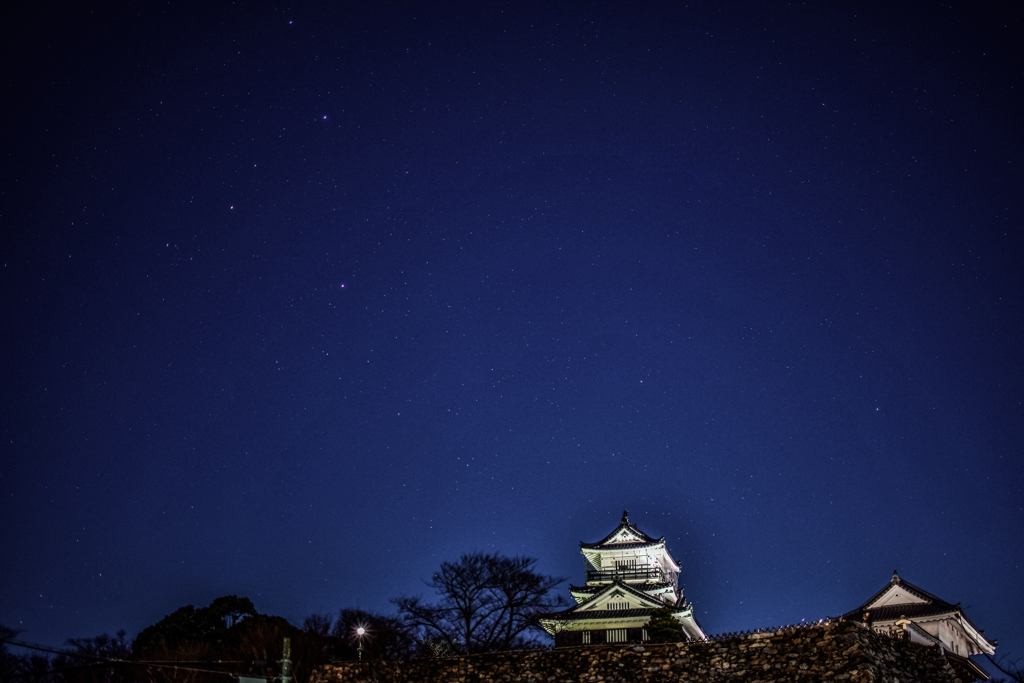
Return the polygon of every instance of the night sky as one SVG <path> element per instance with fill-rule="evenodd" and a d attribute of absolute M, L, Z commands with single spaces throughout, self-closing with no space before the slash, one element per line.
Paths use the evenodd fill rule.
<path fill-rule="evenodd" d="M 45 645 L 125 628 L 132 636 L 177 608 L 231 594 L 250 597 L 259 611 L 292 619 L 351 606 L 391 613 L 390 597 L 427 593 L 423 582 L 441 562 L 475 550 L 536 557 L 540 571 L 584 582 L 579 542 L 603 539 L 627 510 L 642 531 L 666 539 L 701 625 L 712 633 L 816 620 L 854 609 L 887 583 L 893 573 L 963 608 L 1007 656 L 1024 657 L 1024 461 L 1024 261 L 1022 155 L 1024 9 L 1011 3 L 761 4 L 597 3 L 139 3 L 24 6 L 2 22 L 0 82 L 0 359 L 0 622 Z"/>

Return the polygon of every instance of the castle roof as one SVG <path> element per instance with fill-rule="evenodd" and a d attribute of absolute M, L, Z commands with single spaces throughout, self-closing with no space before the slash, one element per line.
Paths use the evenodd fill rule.
<path fill-rule="evenodd" d="M 928 613 L 941 613 L 957 610 L 957 606 L 943 600 L 904 580 L 894 571 L 891 581 L 859 607 L 843 615 L 842 619 L 861 619 L 864 612 L 871 612 L 872 621 L 883 617 L 875 617 L 875 612 L 889 605 L 905 608 L 915 605 L 936 610 Z M 901 589 L 906 596 L 902 600 L 899 594 Z M 901 601 L 893 605 L 894 600 Z"/>
<path fill-rule="evenodd" d="M 623 516 L 619 526 L 603 539 L 595 543 L 579 543 L 582 549 L 609 549 L 609 545 L 616 549 L 628 549 L 659 545 L 664 543 L 664 537 L 656 539 L 649 536 L 630 523 L 628 517 L 628 511 L 624 511 Z"/>
<path fill-rule="evenodd" d="M 882 622 L 893 622 L 904 619 L 920 622 L 933 621 L 939 617 L 950 616 L 962 625 L 969 637 L 973 639 L 982 652 L 994 652 L 997 642 L 985 637 L 982 631 L 976 627 L 964 613 L 960 604 L 952 604 L 904 580 L 894 571 L 891 581 L 859 607 L 844 614 L 839 618 L 876 624 Z"/>
<path fill-rule="evenodd" d="M 647 582 L 630 584 L 632 588 L 642 591 L 650 591 L 659 590 L 667 588 L 675 588 L 674 584 L 668 581 L 659 581 L 657 582 L 649 581 Z M 569 585 L 570 592 L 574 594 L 596 594 L 607 586 L 600 584 L 579 586 Z"/>
<path fill-rule="evenodd" d="M 689 611 L 689 606 L 684 606 L 681 601 L 675 605 L 665 603 L 639 589 L 639 587 L 616 580 L 612 583 L 601 586 L 595 586 L 594 594 L 584 602 L 559 612 L 540 615 L 542 619 L 560 621 L 582 619 L 609 619 L 639 616 L 648 616 L 654 608 L 667 608 L 676 613 Z M 619 595 L 628 595 L 634 598 L 633 602 L 638 602 L 644 606 L 621 610 L 600 608 L 599 605 L 613 599 Z"/>

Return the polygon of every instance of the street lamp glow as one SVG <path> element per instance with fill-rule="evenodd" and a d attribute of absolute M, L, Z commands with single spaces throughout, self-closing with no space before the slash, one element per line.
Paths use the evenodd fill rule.
<path fill-rule="evenodd" d="M 357 646 L 358 659 L 361 660 L 364 649 L 363 646 L 363 637 L 366 633 L 366 629 L 362 626 L 358 626 L 355 631 L 357 636 L 358 648 Z"/>

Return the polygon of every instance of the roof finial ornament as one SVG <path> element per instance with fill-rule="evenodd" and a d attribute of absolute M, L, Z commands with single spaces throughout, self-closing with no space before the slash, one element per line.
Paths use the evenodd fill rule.
<path fill-rule="evenodd" d="M 622 524 L 629 525 L 628 512 L 629 511 L 624 509 L 624 511 L 622 519 Z"/>
<path fill-rule="evenodd" d="M 893 576 L 891 581 L 894 583 L 898 582 L 899 578 L 896 570 L 894 568 Z"/>

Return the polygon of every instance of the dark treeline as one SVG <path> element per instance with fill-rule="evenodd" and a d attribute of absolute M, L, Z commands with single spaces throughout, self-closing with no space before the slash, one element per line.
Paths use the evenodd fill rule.
<path fill-rule="evenodd" d="M 67 641 L 58 653 L 17 654 L 7 645 L 0 643 L 0 680 L 4 683 L 227 683 L 239 675 L 276 679 L 280 677 L 284 638 L 290 639 L 291 672 L 295 683 L 306 683 L 315 667 L 336 660 L 418 658 L 541 646 L 538 615 L 564 606 L 564 599 L 550 597 L 550 592 L 563 580 L 535 573 L 535 559 L 476 553 L 443 564 L 426 584 L 436 593 L 432 602 L 419 596 L 403 596 L 393 600 L 397 613 L 389 615 L 342 607 L 337 614 L 312 614 L 298 626 L 281 617 L 261 614 L 247 597 L 223 596 L 205 607 L 184 606 L 141 632 L 130 642 L 125 632 Z M 19 632 L 0 626 L 0 640 L 17 641 Z"/>

